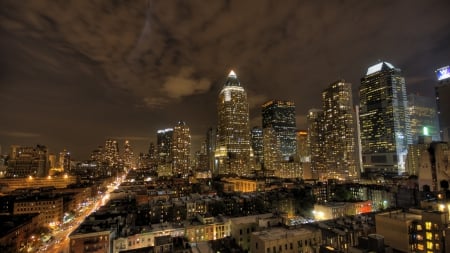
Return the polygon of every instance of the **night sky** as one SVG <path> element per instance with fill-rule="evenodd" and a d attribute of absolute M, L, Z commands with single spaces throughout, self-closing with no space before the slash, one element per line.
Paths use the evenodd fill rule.
<path fill-rule="evenodd" d="M 436 81 L 434 69 L 450 64 L 450 1 L 359 1 L 267 1 L 263 0 L 215 1 L 124 1 L 114 0 L 95 1 L 87 0 L 33 1 L 1 0 L 0 5 L 0 141 L 3 153 L 9 152 L 9 146 L 13 144 L 32 146 L 43 143 L 55 154 L 65 148 L 72 152 L 74 159 L 83 160 L 88 158 L 88 154 L 108 137 L 120 140 L 129 139 L 136 153 L 147 151 L 150 142 L 155 142 L 157 129 L 172 127 L 181 119 L 191 128 L 194 152 L 198 147 L 208 128 L 217 125 L 216 99 L 228 72 L 233 68 L 247 92 L 250 104 L 252 126 L 261 125 L 260 105 L 269 99 L 294 100 L 296 107 L 298 129 L 306 129 L 306 111 L 321 107 L 321 91 L 337 79 L 344 79 L 353 84 L 354 102 L 358 104 L 357 91 L 361 79 L 369 66 L 384 60 L 403 70 L 408 91 L 433 97 Z"/>

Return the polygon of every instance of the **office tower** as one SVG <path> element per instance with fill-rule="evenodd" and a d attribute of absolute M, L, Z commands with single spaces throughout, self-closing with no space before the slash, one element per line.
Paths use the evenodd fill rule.
<path fill-rule="evenodd" d="M 251 131 L 251 144 L 253 151 L 255 159 L 255 162 L 260 165 L 262 165 L 264 161 L 263 146 L 264 148 L 263 137 L 263 131 L 261 128 L 257 127 L 253 127 Z"/>
<path fill-rule="evenodd" d="M 355 125 L 351 84 L 340 80 L 333 83 L 326 89 L 322 93 L 322 98 L 324 118 L 323 125 L 325 155 L 328 178 L 348 179 L 357 177 L 356 162 L 357 158 L 355 150 Z"/>
<path fill-rule="evenodd" d="M 70 169 L 71 161 L 71 157 L 70 152 L 68 152 L 65 148 L 63 151 L 59 153 L 58 167 L 64 169 L 62 170 L 66 172 L 70 171 L 71 167 Z"/>
<path fill-rule="evenodd" d="M 177 175 L 185 177 L 189 173 L 190 167 L 191 138 L 190 131 L 189 127 L 187 126 L 185 122 L 181 121 L 173 128 L 172 144 L 172 148 L 171 152 L 172 158 L 172 170 L 173 175 Z"/>
<path fill-rule="evenodd" d="M 115 166 L 119 164 L 120 163 L 119 146 L 117 140 L 109 139 L 107 139 L 105 143 L 105 145 L 103 155 L 103 161 L 107 163 L 110 166 Z"/>
<path fill-rule="evenodd" d="M 308 142 L 308 134 L 307 130 L 298 130 L 296 133 L 297 147 L 297 151 L 298 161 L 300 161 L 302 163 L 309 163 L 310 161 L 310 156 Z"/>
<path fill-rule="evenodd" d="M 245 175 L 249 174 L 252 153 L 250 141 L 249 112 L 249 107 L 246 92 L 240 83 L 235 73 L 231 71 L 228 76 L 218 98 L 218 123 L 217 138 L 215 154 L 215 166 L 219 174 L 228 174 Z"/>
<path fill-rule="evenodd" d="M 411 130 L 411 137 L 414 144 L 418 143 L 419 136 L 425 135 L 431 137 L 433 141 L 440 141 L 440 136 L 439 125 L 436 108 L 436 103 L 434 98 L 425 97 L 415 94 L 408 94 L 408 112 L 410 120 Z"/>
<path fill-rule="evenodd" d="M 312 174 L 313 178 L 317 178 L 322 179 L 326 177 L 325 162 L 325 149 L 324 151 L 325 141 L 323 130 L 324 114 L 323 110 L 317 109 L 310 109 L 307 116 L 308 128 L 308 145 L 310 150 L 311 160 L 311 166 Z"/>
<path fill-rule="evenodd" d="M 207 142 L 205 141 L 204 140 L 201 144 L 200 150 L 195 153 L 195 157 L 194 166 L 196 174 L 198 172 L 206 173 L 208 175 L 210 175 L 209 159 L 207 149 Z"/>
<path fill-rule="evenodd" d="M 396 68 L 391 64 L 386 62 L 381 62 L 368 68 L 366 75 L 361 80 L 361 85 L 359 89 L 360 103 L 360 111 L 359 115 L 360 119 L 362 152 L 363 166 L 366 176 L 378 174 L 389 176 L 405 173 L 405 161 L 407 145 L 411 143 L 409 119 L 407 111 L 407 101 L 405 81 L 400 69 Z"/>
<path fill-rule="evenodd" d="M 296 130 L 295 107 L 294 103 L 290 101 L 270 100 L 262 105 L 262 125 L 263 129 L 270 127 L 274 130 L 280 143 L 280 149 L 283 161 L 292 161 L 296 154 Z"/>
<path fill-rule="evenodd" d="M 277 169 L 276 166 L 281 160 L 280 141 L 274 129 L 270 127 L 263 128 L 263 167 L 265 171 L 274 171 Z"/>
<path fill-rule="evenodd" d="M 43 177 L 47 176 L 50 168 L 50 163 L 48 157 L 48 151 L 47 147 L 42 145 L 38 145 L 35 147 L 30 147 L 15 145 L 11 146 L 10 158 L 7 162 L 6 177 Z"/>
<path fill-rule="evenodd" d="M 131 169 L 135 168 L 135 159 L 133 150 L 129 141 L 130 140 L 125 140 L 124 145 L 123 159 L 124 169 L 128 170 Z"/>
<path fill-rule="evenodd" d="M 450 66 L 447 66 L 436 70 L 437 78 L 439 83 L 435 88 L 437 108 L 438 110 L 439 123 L 440 131 L 440 136 L 442 141 L 450 142 Z"/>
<path fill-rule="evenodd" d="M 172 138 L 173 134 L 173 129 L 171 128 L 165 128 L 167 129 L 158 130 L 157 133 L 157 146 L 158 160 L 158 164 L 163 164 L 170 163 L 171 159 Z"/>

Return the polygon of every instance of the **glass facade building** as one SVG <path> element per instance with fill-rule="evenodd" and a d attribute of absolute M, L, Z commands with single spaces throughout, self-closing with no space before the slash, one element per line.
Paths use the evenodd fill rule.
<path fill-rule="evenodd" d="M 408 112 L 410 119 L 411 131 L 411 135 L 413 144 L 417 144 L 419 140 L 419 136 L 430 136 L 433 141 L 440 141 L 439 121 L 438 120 L 435 99 L 414 94 L 408 94 Z"/>
<path fill-rule="evenodd" d="M 361 80 L 361 85 L 359 89 L 360 103 L 360 112 L 359 112 L 363 167 L 366 174 L 377 174 L 389 176 L 405 173 L 405 162 L 407 150 L 407 146 L 411 143 L 409 117 L 407 111 L 407 101 L 405 81 L 400 69 L 396 68 L 391 64 L 387 62 L 381 62 L 368 68 L 366 75 Z"/>
<path fill-rule="evenodd" d="M 282 159 L 286 161 L 293 160 L 296 155 L 297 144 L 296 141 L 296 128 L 295 107 L 294 102 L 288 101 L 274 100 L 270 100 L 262 105 L 262 125 L 263 129 L 271 127 L 275 132 L 280 144 L 280 151 Z"/>

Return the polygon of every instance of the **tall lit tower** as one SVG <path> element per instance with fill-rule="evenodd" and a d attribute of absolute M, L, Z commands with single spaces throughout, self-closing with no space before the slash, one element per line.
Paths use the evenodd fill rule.
<path fill-rule="evenodd" d="M 172 144 L 172 148 L 171 152 L 172 158 L 172 167 L 173 175 L 178 175 L 185 176 L 189 173 L 190 167 L 191 138 L 190 131 L 189 127 L 187 126 L 185 122 L 181 121 L 173 128 Z"/>
<path fill-rule="evenodd" d="M 271 127 L 275 132 L 280 144 L 280 152 L 283 160 L 287 161 L 291 160 L 295 157 L 296 153 L 296 130 L 295 107 L 294 102 L 288 101 L 274 100 L 270 100 L 262 105 L 262 125 L 263 129 L 266 128 Z"/>
<path fill-rule="evenodd" d="M 351 84 L 340 80 L 333 83 L 326 89 L 322 93 L 322 98 L 324 117 L 323 127 L 324 133 L 326 164 L 329 177 L 336 178 L 354 178 L 358 176 L 356 164 L 355 139 L 355 125 L 353 107 L 352 91 Z"/>
<path fill-rule="evenodd" d="M 165 128 L 167 129 L 158 130 L 157 133 L 157 146 L 158 160 L 158 164 L 163 164 L 170 163 L 171 159 L 172 138 L 173 134 L 173 128 Z"/>
<path fill-rule="evenodd" d="M 127 169 L 131 169 L 135 167 L 135 159 L 133 150 L 129 141 L 130 140 L 125 140 L 124 144 L 123 159 L 124 167 Z"/>
<path fill-rule="evenodd" d="M 307 132 L 308 145 L 310 150 L 310 159 L 311 163 L 312 177 L 322 179 L 326 176 L 325 163 L 325 148 L 324 150 L 325 142 L 324 131 L 323 126 L 324 118 L 324 114 L 323 110 L 319 109 L 310 109 L 307 116 L 308 129 Z"/>
<path fill-rule="evenodd" d="M 110 166 L 118 165 L 120 161 L 119 150 L 119 148 L 117 140 L 109 139 L 107 139 L 105 143 L 104 151 L 103 156 L 103 161 L 107 162 Z"/>
<path fill-rule="evenodd" d="M 257 164 L 262 165 L 264 160 L 264 156 L 263 149 L 264 151 L 263 133 L 263 129 L 262 129 L 258 127 L 253 127 L 251 130 L 251 143 L 252 149 L 254 153 L 255 161 Z"/>
<path fill-rule="evenodd" d="M 436 100 L 438 112 L 440 130 L 441 140 L 443 141 L 450 142 L 450 66 L 446 66 L 436 70 L 437 78 L 439 83 L 435 88 L 436 96 Z"/>
<path fill-rule="evenodd" d="M 407 150 L 407 146 L 411 143 L 409 118 L 407 111 L 407 101 L 405 81 L 400 69 L 396 68 L 391 64 L 387 62 L 381 62 L 368 68 L 366 75 L 361 80 L 361 85 L 359 89 L 360 101 L 360 111 L 359 115 L 360 119 L 363 166 L 365 174 L 381 174 L 390 176 L 405 173 L 405 162 Z"/>
<path fill-rule="evenodd" d="M 231 71 L 228 76 L 218 98 L 218 125 L 217 140 L 215 154 L 215 163 L 216 171 L 220 174 L 230 174 L 245 175 L 249 174 L 251 162 L 251 157 L 252 153 L 250 141 L 249 112 L 249 107 L 246 92 L 240 83 L 234 71 Z"/>

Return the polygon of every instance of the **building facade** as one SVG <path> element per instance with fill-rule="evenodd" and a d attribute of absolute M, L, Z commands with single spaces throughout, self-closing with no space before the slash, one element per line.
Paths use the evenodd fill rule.
<path fill-rule="evenodd" d="M 411 132 L 412 143 L 417 144 L 420 136 L 430 136 L 433 141 L 440 141 L 440 134 L 438 117 L 436 109 L 436 104 L 435 99 L 415 94 L 408 94 L 408 113 L 410 118 Z"/>
<path fill-rule="evenodd" d="M 233 70 L 229 74 L 223 87 L 219 94 L 217 106 L 218 112 L 218 122 L 217 139 L 215 153 L 215 167 L 218 174 L 227 174 L 246 175 L 250 173 L 253 154 L 251 147 L 249 120 L 249 107 L 247 99 L 247 94 L 245 90 L 241 85 Z"/>
<path fill-rule="evenodd" d="M 256 164 L 262 165 L 264 162 L 264 148 L 263 133 L 263 129 L 262 129 L 258 127 L 253 127 L 251 131 L 251 139 L 252 147 L 254 154 Z"/>
<path fill-rule="evenodd" d="M 280 144 L 280 150 L 281 158 L 285 161 L 293 160 L 296 154 L 297 145 L 296 144 L 296 129 L 295 106 L 294 102 L 290 101 L 274 100 L 270 100 L 262 105 L 262 127 L 265 128 L 271 127 L 275 132 Z"/>
<path fill-rule="evenodd" d="M 322 98 L 324 118 L 323 126 L 326 156 L 326 169 L 329 178 L 336 178 L 345 179 L 358 177 L 357 166 L 357 162 L 355 132 L 355 125 L 351 84 L 340 80 L 333 83 L 326 89 L 322 93 Z"/>
<path fill-rule="evenodd" d="M 172 167 L 174 175 L 180 175 L 184 177 L 189 173 L 190 169 L 190 163 L 191 141 L 190 129 L 185 122 L 180 121 L 173 129 L 172 146 L 172 152 L 171 150 L 172 158 Z"/>
<path fill-rule="evenodd" d="M 435 87 L 436 99 L 437 107 L 438 111 L 440 134 L 441 140 L 448 142 L 450 141 L 450 81 L 450 66 L 446 66 L 437 70 L 436 71 L 438 81 L 438 85 Z"/>
<path fill-rule="evenodd" d="M 38 145 L 35 147 L 30 147 L 15 145 L 11 146 L 10 158 L 7 162 L 6 177 L 30 177 L 28 176 L 37 177 L 43 177 L 47 176 L 50 168 L 50 162 L 48 156 L 49 156 L 47 147 L 42 145 Z"/>
<path fill-rule="evenodd" d="M 158 164 L 163 164 L 170 163 L 172 157 L 171 156 L 172 141 L 173 133 L 173 128 L 165 128 L 167 129 L 162 129 L 157 131 L 157 145 L 156 145 L 158 157 Z"/>
<path fill-rule="evenodd" d="M 311 158 L 311 162 L 312 178 L 319 179 L 326 177 L 325 156 L 325 148 L 324 150 L 325 139 L 323 127 L 324 118 L 324 114 L 323 110 L 317 109 L 310 109 L 307 116 L 308 128 L 308 144 L 310 151 Z"/>
<path fill-rule="evenodd" d="M 394 176 L 405 172 L 405 162 L 407 149 L 407 145 L 411 143 L 409 117 L 407 111 L 407 98 L 406 93 L 405 80 L 400 69 L 396 68 L 391 64 L 387 62 L 381 62 L 368 68 L 366 75 L 361 80 L 361 86 L 359 87 L 360 105 L 360 110 L 359 114 L 360 120 L 362 152 L 363 167 L 365 174 L 381 174 L 387 176 Z"/>

